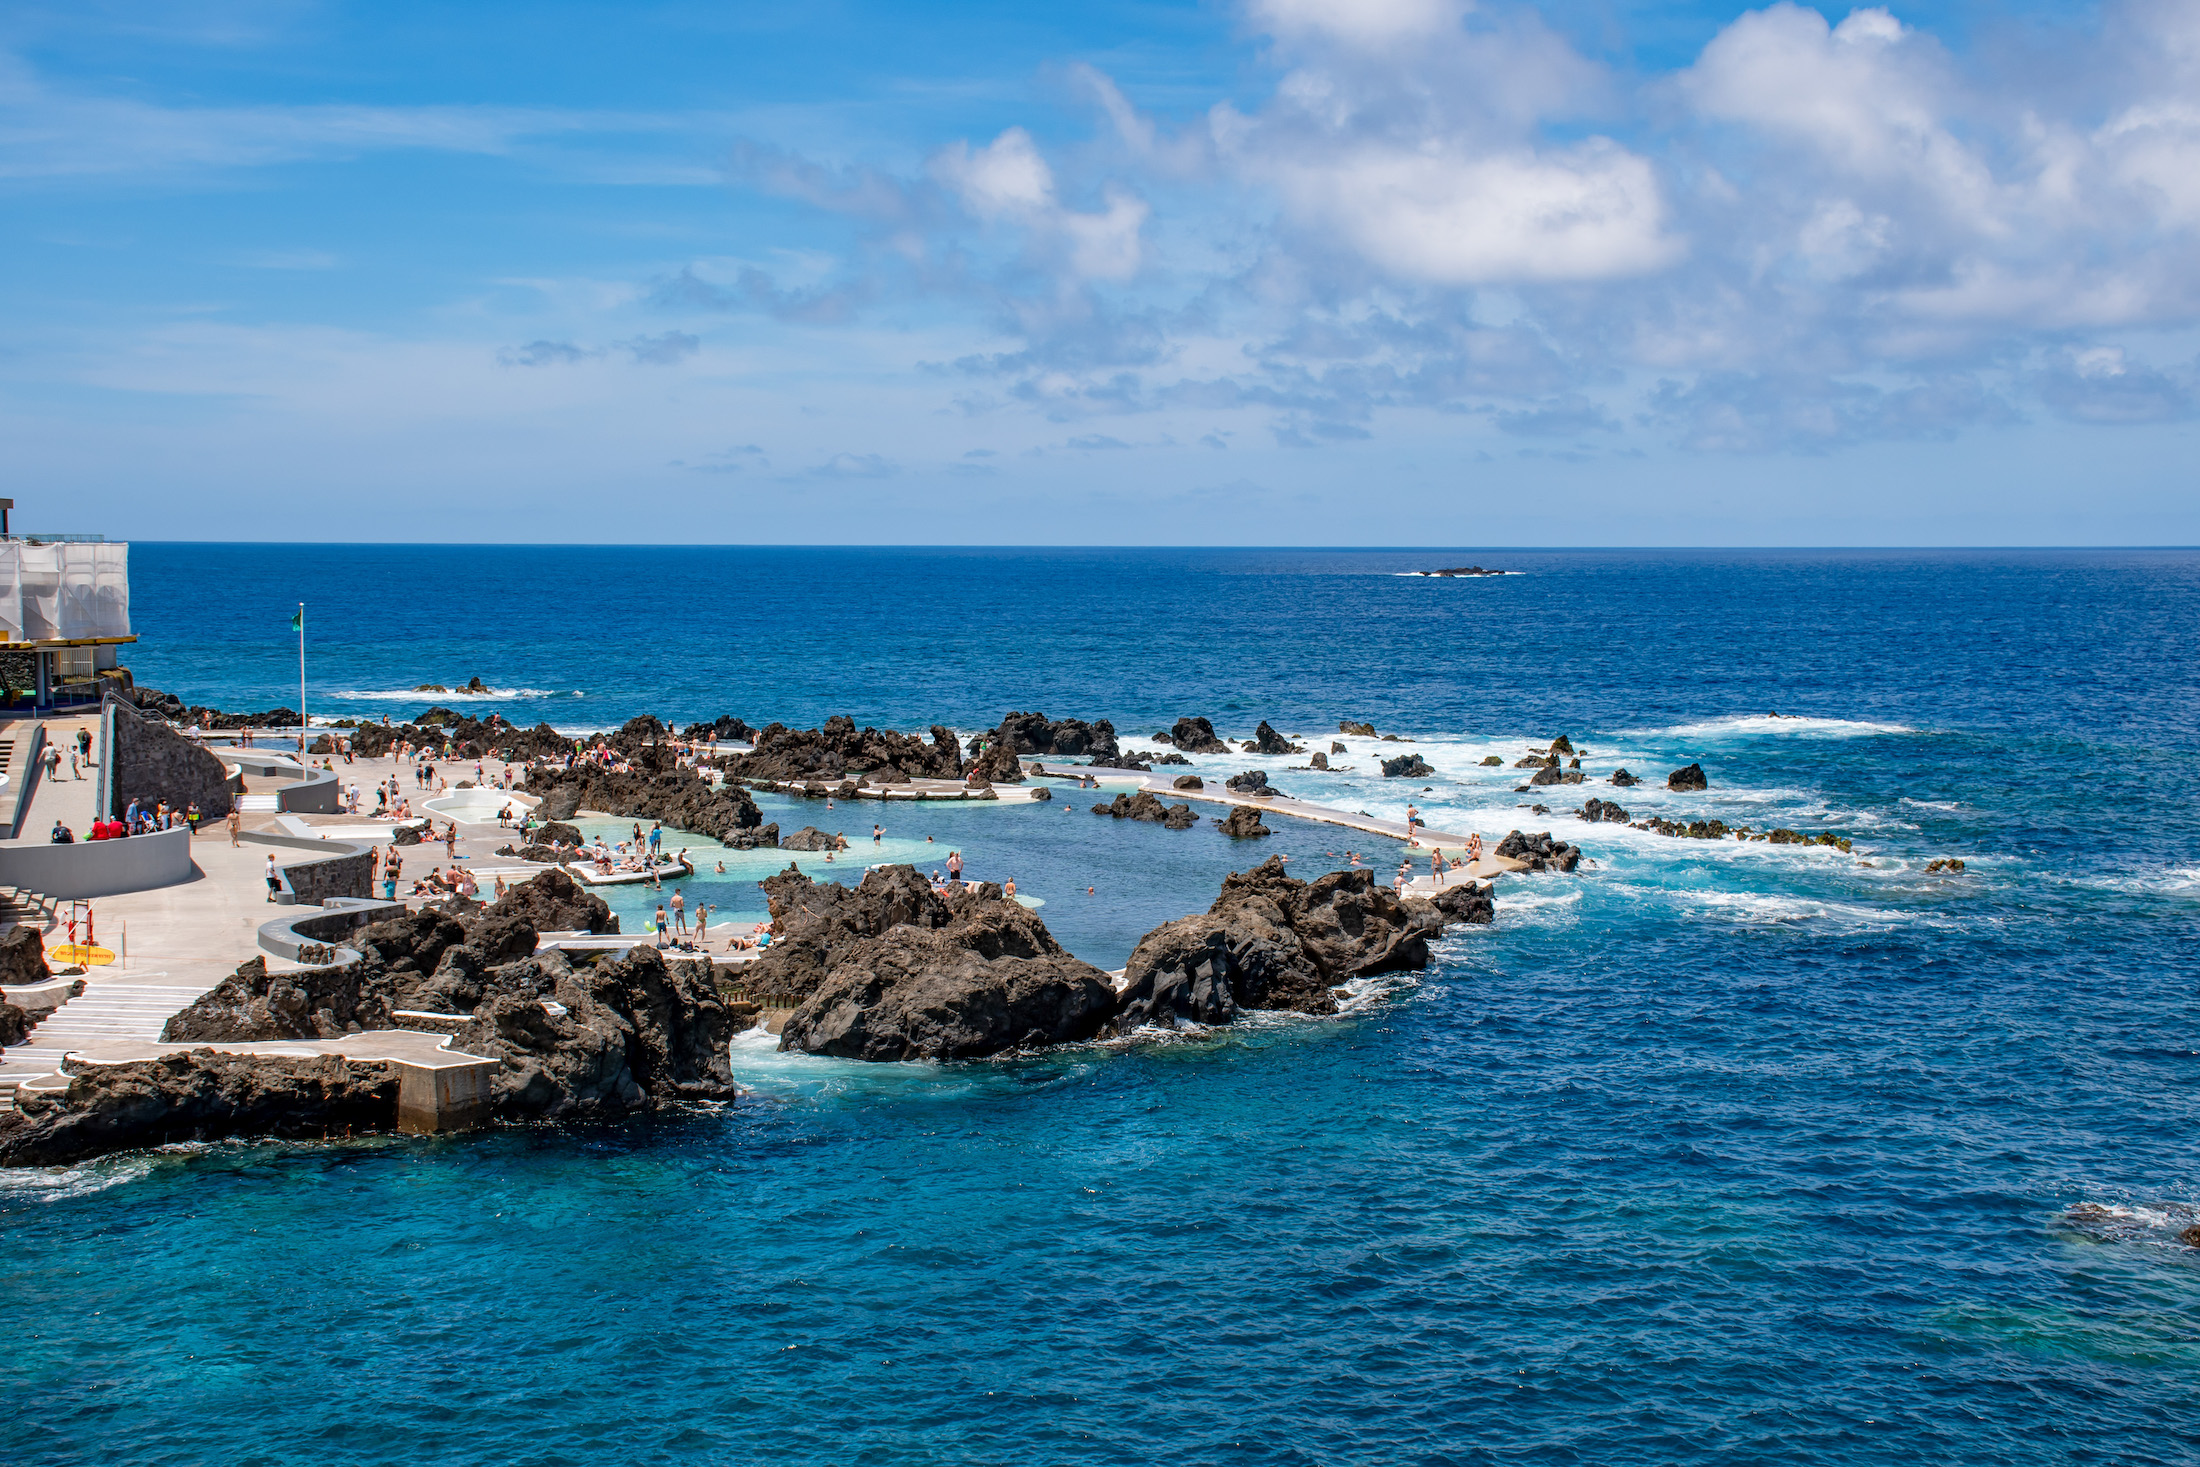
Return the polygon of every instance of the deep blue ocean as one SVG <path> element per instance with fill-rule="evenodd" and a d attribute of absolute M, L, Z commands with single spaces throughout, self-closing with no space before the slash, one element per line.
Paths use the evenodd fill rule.
<path fill-rule="evenodd" d="M 583 729 L 634 715 L 985 728 L 1011 708 L 1114 721 L 1131 746 L 1184 713 L 1348 745 L 1327 776 L 1241 755 L 1200 759 L 1202 774 L 1263 766 L 1290 793 L 1393 816 L 1412 798 L 1439 828 L 1553 830 L 1591 855 L 1579 874 L 1501 880 L 1496 925 L 1447 937 L 1430 972 L 1367 985 L 1346 1013 L 995 1064 L 860 1066 L 735 1045 L 749 1100 L 625 1125 L 354 1142 L 187 1147 L 0 1179 L 9 1463 L 829 1463 L 2160 1462 L 2200 1460 L 2200 1252 L 2176 1241 L 2200 1204 L 2200 552 L 1031 551 L 144 546 L 132 547 L 138 680 L 231 709 L 297 702 L 293 605 L 307 602 L 309 708 L 316 717 L 407 715 L 476 674 L 500 693 L 473 706 Z M 1207 906 L 1224 871 L 1282 852 L 1304 873 L 1360 855 L 1384 870 L 1397 845 L 1291 822 L 1258 848 L 1090 816 L 1086 801 L 897 811 L 877 854 L 922 862 L 961 848 L 976 875 L 1014 875 L 1071 950 L 1113 968 L 1150 925 Z M 1679 840 L 1571 818 L 1586 793 L 1650 814 L 1841 833 L 1854 850 Z M 1515 795 L 1512 759 L 1557 734 L 1649 782 Z M 1437 775 L 1384 781 L 1345 717 L 1411 738 Z M 868 833 L 880 807 L 773 802 L 772 818 Z M 697 876 L 726 919 L 760 912 L 749 864 Z M 1398 571 L 1479 562 L 1522 575 L 1427 581 Z M 1670 794 L 1663 774 L 1695 760 L 1712 788 Z"/>

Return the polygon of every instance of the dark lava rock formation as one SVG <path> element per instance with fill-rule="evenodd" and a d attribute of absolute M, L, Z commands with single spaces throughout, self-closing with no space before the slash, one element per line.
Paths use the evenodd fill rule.
<path fill-rule="evenodd" d="M 1230 753 L 1229 746 L 1217 737 L 1210 721 L 1202 717 L 1179 717 L 1166 741 L 1179 750 L 1189 753 Z"/>
<path fill-rule="evenodd" d="M 1630 787 L 1638 785 L 1642 782 L 1639 777 L 1632 775 L 1626 768 L 1622 767 L 1614 771 L 1608 783 L 1620 787 Z"/>
<path fill-rule="evenodd" d="M 1582 856 L 1577 846 L 1555 841 L 1548 832 L 1529 835 L 1515 829 L 1494 849 L 1498 856 L 1521 860 L 1529 872 L 1573 872 Z"/>
<path fill-rule="evenodd" d="M 1371 723 L 1348 720 L 1340 720 L 1337 730 L 1341 733 L 1373 738 L 1378 736 L 1377 730 Z"/>
<path fill-rule="evenodd" d="M 1015 753 L 1026 756 L 1078 757 L 1090 756 L 1095 760 L 1113 760 L 1119 752 L 1115 728 L 1107 719 L 1088 723 L 1078 719 L 1049 720 L 1043 712 L 1009 712 L 988 738 L 992 741 L 1007 744 Z"/>
<path fill-rule="evenodd" d="M 722 714 L 710 723 L 692 723 L 682 730 L 681 737 L 690 742 L 713 740 L 753 744 L 757 731 L 740 718 Z"/>
<path fill-rule="evenodd" d="M 56 1165 L 122 1149 L 241 1135 L 304 1137 L 389 1129 L 394 1125 L 399 1079 L 395 1067 L 385 1064 L 353 1064 L 338 1056 L 276 1057 L 231 1055 L 203 1049 L 122 1064 L 78 1066 L 63 1094 L 19 1100 L 19 1110 L 0 1112 L 0 1165 Z"/>
<path fill-rule="evenodd" d="M 1315 770 L 1327 771 L 1329 769 L 1328 756 L 1325 752 L 1317 751 L 1310 756 L 1308 768 Z"/>
<path fill-rule="evenodd" d="M 667 757 L 651 772 L 618 773 L 584 761 L 570 769 L 547 765 L 529 770 L 524 789 L 543 798 L 537 812 L 547 821 L 562 823 L 584 807 L 627 818 L 649 820 L 714 838 L 729 846 L 755 845 L 754 835 L 763 824 L 761 812 L 747 791 L 732 783 L 714 787 L 702 773 L 675 767 Z"/>
<path fill-rule="evenodd" d="M 1693 763 L 1688 766 L 1671 772 L 1668 777 L 1667 786 L 1669 790 L 1686 792 L 1707 790 L 1708 780 L 1699 763 Z"/>
<path fill-rule="evenodd" d="M 1187 774 L 1175 778 L 1172 783 L 1174 788 L 1180 790 L 1195 791 L 1204 790 L 1204 782 L 1200 776 Z"/>
<path fill-rule="evenodd" d="M 751 781 L 836 783 L 859 773 L 873 784 L 907 783 L 913 777 L 956 779 L 965 773 L 960 747 L 953 731 L 936 724 L 930 730 L 931 742 L 892 730 L 857 729 L 850 717 L 835 715 L 817 730 L 794 730 L 776 722 L 755 733 L 752 753 L 727 755 L 720 761 L 728 776 Z"/>
<path fill-rule="evenodd" d="M 1227 816 L 1214 820 L 1215 825 L 1233 839 L 1265 837 L 1273 834 L 1272 830 L 1263 824 L 1260 810 L 1250 806 L 1235 806 Z"/>
<path fill-rule="evenodd" d="M 460 901 L 369 926 L 348 939 L 362 955 L 356 964 L 272 974 L 257 957 L 168 1022 L 163 1041 L 186 1044 L 331 1038 L 364 1030 L 415 1027 L 395 1017 L 399 1009 L 447 1015 L 453 1050 L 503 1061 L 491 1082 L 491 1116 L 506 1119 L 625 1114 L 677 1099 L 726 1099 L 736 1095 L 725 1048 L 747 1017 L 722 998 L 704 961 L 670 961 L 651 946 L 573 959 L 555 949 L 539 952 L 531 914 L 564 927 L 603 931 L 612 927 L 609 911 L 562 872 L 545 872 L 491 907 Z M 65 1160 L 119 1147 L 234 1134 L 310 1135 L 389 1128 L 395 1121 L 395 1073 L 380 1064 L 349 1063 L 338 1057 L 268 1058 L 196 1050 L 130 1065 L 80 1067 L 62 1097 L 33 1098 L 22 1113 L 0 1113 L 0 1162 Z"/>
<path fill-rule="evenodd" d="M 1291 743 L 1277 732 L 1267 721 L 1263 720 L 1257 727 L 1254 738 L 1248 746 L 1248 751 L 1266 755 L 1283 755 L 1304 752 L 1303 747 Z"/>
<path fill-rule="evenodd" d="M 1436 772 L 1421 756 L 1411 754 L 1381 761 L 1383 777 L 1432 777 Z"/>
<path fill-rule="evenodd" d="M 1262 770 L 1251 770 L 1229 777 L 1226 781 L 1226 787 L 1233 792 L 1260 797 L 1274 797 L 1280 795 L 1279 791 L 1269 785 L 1266 772 Z"/>
<path fill-rule="evenodd" d="M 775 943 L 741 978 L 752 991 L 797 995 L 801 1001 L 785 1025 L 780 1048 L 861 1060 L 970 1059 L 1022 1048 L 1087 1039 L 1098 1033 L 1111 1014 L 1115 995 L 1104 974 L 1064 952 L 1037 916 L 987 883 L 938 894 L 913 867 L 891 866 L 867 872 L 858 887 L 814 883 L 793 867 L 764 883 L 774 917 Z"/>
<path fill-rule="evenodd" d="M 1629 813 L 1617 804 L 1592 797 L 1576 812 L 1578 818 L 1594 823 L 1628 823 L 1630 819 Z"/>
<path fill-rule="evenodd" d="M 1119 793 L 1111 804 L 1095 804 L 1092 808 L 1093 813 L 1160 824 L 1170 829 L 1187 829 L 1197 823 L 1197 818 L 1187 804 L 1166 805 L 1150 792 L 1142 791 L 1134 795 Z"/>
<path fill-rule="evenodd" d="M 1337 1011 L 1335 986 L 1353 978 L 1427 966 L 1430 941 L 1448 921 L 1489 921 L 1490 890 L 1466 882 L 1443 893 L 1438 902 L 1402 901 L 1364 869 L 1330 872 L 1308 883 L 1289 877 L 1280 858 L 1272 858 L 1248 872 L 1230 875 L 1209 912 L 1167 923 L 1142 938 L 1126 967 L 1115 1023 L 1119 1029 L 1184 1020 L 1208 1025 L 1229 1022 L 1243 1009 L 1279 1009 L 1320 1015 Z"/>

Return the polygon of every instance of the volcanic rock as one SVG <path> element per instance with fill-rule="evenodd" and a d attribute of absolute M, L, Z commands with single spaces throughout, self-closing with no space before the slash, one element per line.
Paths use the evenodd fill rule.
<path fill-rule="evenodd" d="M 1347 746 L 1339 741 L 1332 741 L 1328 752 L 1332 754 L 1339 754 L 1348 752 Z"/>
<path fill-rule="evenodd" d="M 1484 767 L 1502 767 L 1504 762 L 1500 756 L 1492 755 L 1483 758 L 1479 763 Z"/>
<path fill-rule="evenodd" d="M 1702 791 L 1708 789 L 1708 780 L 1699 763 L 1693 763 L 1687 767 L 1670 772 L 1666 788 L 1675 791 Z"/>
<path fill-rule="evenodd" d="M 571 768 L 539 767 L 529 771 L 526 789 L 543 797 L 535 812 L 548 821 L 567 821 L 582 807 L 622 817 L 651 820 L 735 845 L 738 833 L 756 830 L 762 823 L 761 811 L 746 790 L 730 782 L 714 787 L 706 777 L 691 770 L 668 767 L 652 772 L 617 773 L 588 762 Z"/>
<path fill-rule="evenodd" d="M 1264 719 L 1257 727 L 1255 735 L 1249 747 L 1249 751 L 1270 756 L 1304 752 L 1301 746 L 1293 745 L 1279 733 Z"/>
<path fill-rule="evenodd" d="M 905 783 L 912 777 L 955 779 L 964 773 L 960 746 L 953 732 L 937 724 L 930 729 L 931 743 L 897 731 L 866 728 L 859 731 L 848 717 L 838 714 L 816 730 L 794 730 L 776 722 L 755 733 L 753 752 L 726 756 L 722 764 L 729 775 L 744 779 L 777 782 L 839 781 L 854 772 L 870 773 L 875 784 Z M 1005 756 L 1013 764 L 1015 749 L 1005 748 Z"/>
<path fill-rule="evenodd" d="M 1226 817 L 1217 819 L 1213 822 L 1227 835 L 1235 839 L 1265 837 L 1274 833 L 1262 823 L 1261 813 L 1258 808 L 1249 806 L 1235 806 Z"/>
<path fill-rule="evenodd" d="M 755 990 L 806 994 L 784 1027 L 781 1049 L 868 1060 L 977 1058 L 1009 1049 L 1090 1039 L 1108 1019 L 1114 995 L 1103 974 L 1064 952 L 1036 916 L 989 883 L 940 897 L 911 866 L 870 870 L 857 888 L 813 884 L 793 869 L 764 883 L 774 916 L 775 943 L 742 977 Z"/>
<path fill-rule="evenodd" d="M 821 830 L 813 826 L 805 826 L 801 830 L 781 838 L 779 844 L 782 849 L 808 852 L 837 851 L 847 844 L 838 836 Z"/>
<path fill-rule="evenodd" d="M 1425 966 L 1429 958 L 1427 940 L 1443 923 L 1433 903 L 1403 903 L 1363 869 L 1329 873 L 1309 883 L 1289 878 L 1279 857 L 1249 871 L 1230 876 L 1209 912 L 1163 924 L 1142 938 L 1127 964 L 1115 1021 L 1119 1030 L 1180 1020 L 1209 1024 L 1228 1022 L 1242 1009 L 1282 1009 L 1319 1015 L 1337 1011 L 1332 987 L 1354 977 Z"/>
<path fill-rule="evenodd" d="M 1577 866 L 1582 854 L 1577 846 L 1555 841 L 1548 832 L 1527 835 L 1515 829 L 1495 849 L 1495 855 L 1521 860 L 1529 872 L 1573 872 Z"/>
<path fill-rule="evenodd" d="M 1271 796 L 1278 793 L 1269 786 L 1266 772 L 1261 770 L 1251 770 L 1229 777 L 1226 782 L 1226 787 L 1233 792 L 1258 796 Z"/>
<path fill-rule="evenodd" d="M 33 926 L 17 924 L 0 933 L 0 987 L 26 986 L 46 982 L 52 975 L 45 956 L 43 943 L 38 929 Z"/>
<path fill-rule="evenodd" d="M 600 897 L 585 889 L 564 871 L 547 871 L 507 888 L 504 898 L 484 908 L 483 920 L 487 923 L 522 921 L 534 932 L 586 932 L 592 935 L 616 934 L 619 930 L 619 920 Z"/>
<path fill-rule="evenodd" d="M 1381 761 L 1383 777 L 1431 777 L 1437 772 L 1418 755 L 1406 755 Z"/>
<path fill-rule="evenodd" d="M 1440 887 L 1433 897 L 1426 899 L 1446 921 L 1474 925 L 1487 925 L 1494 922 L 1494 884 L 1486 882 L 1478 884 L 1469 880 Z M 1421 899 L 1416 898 L 1407 900 L 1406 905 L 1410 911 Z"/>
<path fill-rule="evenodd" d="M 1630 819 L 1629 813 L 1617 804 L 1592 797 L 1577 812 L 1577 818 L 1594 823 L 1628 823 Z"/>
<path fill-rule="evenodd" d="M 1111 759 L 1118 755 L 1117 737 L 1112 723 L 1104 719 L 1088 723 L 1078 719 L 1050 720 L 1041 712 L 1011 712 L 1005 716 L 990 737 L 995 741 L 1008 744 L 1017 754 L 1062 757 L 1092 756 L 1097 759 Z"/>
<path fill-rule="evenodd" d="M 757 732 L 738 717 L 722 714 L 713 722 L 689 724 L 682 732 L 682 738 L 690 742 L 714 740 L 729 742 L 753 743 Z"/>
<path fill-rule="evenodd" d="M 0 1113 L 0 1165 L 58 1165 L 112 1151 L 238 1135 L 323 1136 L 336 1132 L 371 1132 L 394 1127 L 399 1079 L 394 1065 L 350 1062 L 339 1056 L 247 1056 L 202 1049 L 120 1064 L 94 1064 L 72 1058 L 63 1062 L 70 1083 L 62 1094 L 21 1101 L 19 1110 Z"/>
<path fill-rule="evenodd" d="M 1338 727 L 1338 732 L 1366 737 L 1378 737 L 1377 730 L 1371 723 L 1340 720 Z"/>
<path fill-rule="evenodd" d="M 1180 717 L 1173 728 L 1169 740 L 1177 749 L 1191 753 L 1230 753 L 1229 746 L 1217 737 L 1209 720 L 1202 717 Z"/>
<path fill-rule="evenodd" d="M 1317 751 L 1310 756 L 1309 765 L 1310 769 L 1326 771 L 1329 767 L 1328 757 L 1325 752 Z"/>
<path fill-rule="evenodd" d="M 1641 780 L 1622 767 L 1614 771 L 1609 781 L 1611 785 L 1622 787 L 1632 787 L 1640 784 Z"/>
<path fill-rule="evenodd" d="M 1189 774 L 1174 778 L 1172 787 L 1179 790 L 1188 790 L 1195 791 L 1204 789 L 1204 783 L 1200 776 Z"/>
<path fill-rule="evenodd" d="M 1549 753 L 1555 755 L 1562 754 L 1571 755 L 1576 752 L 1568 737 L 1562 734 L 1552 740 L 1549 746 Z"/>

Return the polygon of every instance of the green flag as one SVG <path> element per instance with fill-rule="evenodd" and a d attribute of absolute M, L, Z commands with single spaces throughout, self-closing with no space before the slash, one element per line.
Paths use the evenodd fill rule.
<path fill-rule="evenodd" d="M 302 607 L 294 614 L 290 628 L 294 631 L 302 631 L 303 625 L 303 612 Z"/>

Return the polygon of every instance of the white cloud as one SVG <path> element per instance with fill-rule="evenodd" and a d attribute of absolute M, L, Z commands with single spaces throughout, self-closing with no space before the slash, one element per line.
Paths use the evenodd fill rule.
<path fill-rule="evenodd" d="M 1359 47 L 1382 47 L 1456 31 L 1468 6 L 1456 0 L 1255 0 L 1250 8 L 1252 21 L 1269 33 L 1297 37 L 1310 36 L 1334 38 Z"/>
<path fill-rule="evenodd" d="M 971 214 L 984 221 L 1012 223 L 1026 228 L 1042 246 L 1059 248 L 1072 275 L 1083 279 L 1121 281 L 1136 275 L 1143 258 L 1141 233 L 1150 212 L 1148 204 L 1120 187 L 1107 188 L 1105 209 L 1088 214 L 1063 207 L 1056 196 L 1054 175 L 1027 130 L 1011 126 L 983 149 L 972 150 L 965 142 L 956 143 L 935 158 L 932 171 L 954 191 Z"/>
<path fill-rule="evenodd" d="M 1682 249 L 1665 231 L 1665 207 L 1650 163 L 1601 138 L 1570 149 L 1483 155 L 1369 147 L 1309 163 L 1271 163 L 1296 216 L 1333 232 L 1382 269 L 1413 280 L 1452 285 L 1508 281 L 1571 281 L 1609 279 L 1653 271 L 1677 259 Z"/>

